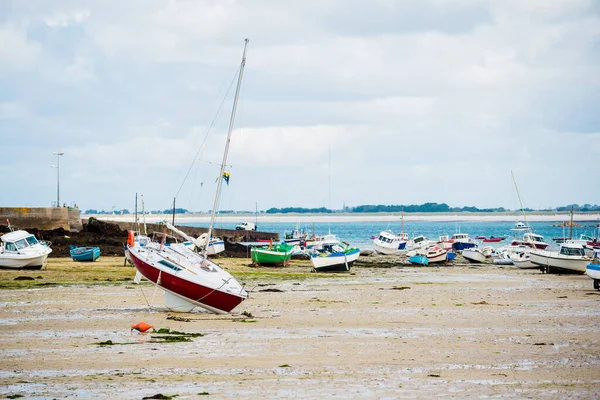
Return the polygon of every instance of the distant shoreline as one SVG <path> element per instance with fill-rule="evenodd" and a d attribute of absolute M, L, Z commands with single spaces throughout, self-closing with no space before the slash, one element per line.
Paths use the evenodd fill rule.
<path fill-rule="evenodd" d="M 238 223 L 245 222 L 269 223 L 273 222 L 290 223 L 337 222 L 401 222 L 401 214 L 360 213 L 320 214 L 266 214 L 225 214 L 216 216 L 218 222 Z M 454 222 L 509 222 L 524 221 L 522 213 L 410 213 L 405 213 L 403 221 Z M 528 222 L 562 222 L 570 220 L 570 213 L 549 213 L 534 213 L 525 215 Z M 177 214 L 175 218 L 177 224 L 186 223 L 209 223 L 211 214 Z M 90 217 L 105 221 L 133 222 L 134 214 L 122 215 L 105 214 L 95 215 L 88 214 L 81 217 L 86 219 Z M 573 220 L 579 222 L 584 221 L 600 223 L 600 214 L 587 214 L 574 214 Z M 171 221 L 173 215 L 161 214 L 145 214 L 146 223 L 156 223 L 164 220 Z M 140 222 L 143 216 L 139 216 Z"/>

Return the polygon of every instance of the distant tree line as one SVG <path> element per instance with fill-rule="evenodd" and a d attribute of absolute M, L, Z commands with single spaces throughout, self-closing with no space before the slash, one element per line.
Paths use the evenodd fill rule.
<path fill-rule="evenodd" d="M 390 212 L 399 212 L 403 211 L 408 213 L 419 212 L 423 213 L 436 212 L 502 212 L 507 211 L 504 207 L 494 208 L 483 208 L 481 209 L 473 206 L 455 207 L 451 207 L 444 203 L 434 203 L 427 203 L 420 205 L 362 205 L 347 209 L 351 212 L 361 213 Z"/>
<path fill-rule="evenodd" d="M 577 204 L 571 204 L 573 205 L 569 205 L 558 207 L 557 206 L 556 211 L 571 211 L 572 208 L 576 213 L 577 211 L 582 212 L 595 212 L 600 211 L 600 207 L 599 205 L 595 205 L 585 204 L 581 206 Z"/>
<path fill-rule="evenodd" d="M 292 207 L 288 207 L 284 208 L 271 208 L 265 211 L 269 214 L 282 213 L 332 213 L 333 211 L 324 207 L 318 208 L 312 208 Z"/>

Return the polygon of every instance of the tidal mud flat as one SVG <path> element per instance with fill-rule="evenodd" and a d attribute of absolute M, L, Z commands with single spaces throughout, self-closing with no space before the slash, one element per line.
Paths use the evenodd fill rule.
<path fill-rule="evenodd" d="M 135 274 L 131 267 L 121 267 L 123 258 L 105 259 L 106 266 L 85 265 L 90 270 L 71 281 L 65 277 L 65 268 L 73 268 L 67 260 L 53 260 L 43 271 L 0 271 L 6 281 L 25 275 L 35 279 L 19 289 L 0 289 L 0 396 L 35 398 L 141 398 L 158 394 L 184 399 L 207 395 L 214 399 L 241 396 L 249 398 L 470 398 L 493 397 L 524 398 L 596 398 L 600 388 L 600 292 L 592 290 L 591 280 L 583 275 L 546 275 L 539 272 L 490 265 L 423 267 L 402 266 L 387 268 L 355 267 L 352 275 L 310 274 L 304 263 L 281 269 L 250 268 L 235 258 L 220 260 L 241 281 L 246 282 L 252 296 L 229 315 L 217 315 L 201 312 L 174 314 L 162 307 L 162 292 L 148 284 L 136 285 L 124 279 Z M 141 321 L 173 331 L 203 334 L 181 340 L 162 340 L 158 334 L 132 332 L 129 327 Z"/>

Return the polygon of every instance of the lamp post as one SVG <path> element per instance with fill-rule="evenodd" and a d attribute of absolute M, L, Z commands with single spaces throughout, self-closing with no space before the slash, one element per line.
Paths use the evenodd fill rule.
<path fill-rule="evenodd" d="M 57 171 L 57 207 L 60 207 L 60 193 L 59 174 L 59 162 L 60 156 L 64 155 L 64 152 L 52 152 L 54 153 L 52 154 L 57 156 L 57 163 L 56 167 Z"/>

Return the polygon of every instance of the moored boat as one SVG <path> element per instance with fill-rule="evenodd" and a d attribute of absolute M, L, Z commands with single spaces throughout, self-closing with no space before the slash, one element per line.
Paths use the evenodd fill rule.
<path fill-rule="evenodd" d="M 347 272 L 360 255 L 360 249 L 351 247 L 346 242 L 342 242 L 339 244 L 326 246 L 319 252 L 312 252 L 310 255 L 313 268 L 315 272 Z"/>
<path fill-rule="evenodd" d="M 546 249 L 549 245 L 544 240 L 544 236 L 530 232 L 528 232 L 523 235 L 523 239 L 514 239 L 511 244 L 513 246 L 518 246 L 522 245 L 542 250 Z"/>
<path fill-rule="evenodd" d="M 513 231 L 522 231 L 529 230 L 529 227 L 525 223 L 518 221 L 516 222 L 514 227 L 509 230 Z M 516 186 L 516 183 L 515 184 Z"/>
<path fill-rule="evenodd" d="M 428 248 L 427 248 L 425 254 L 428 260 L 428 263 L 439 263 L 447 261 L 447 250 L 437 246 L 432 246 Z"/>
<path fill-rule="evenodd" d="M 216 313 L 225 313 L 229 312 L 247 298 L 248 294 L 243 286 L 233 276 L 216 264 L 207 258 L 207 245 L 213 229 L 223 181 L 229 174 L 225 175 L 225 168 L 227 164 L 227 156 L 235 118 L 235 113 L 246 60 L 246 52 L 248 41 L 246 38 L 237 84 L 227 137 L 209 225 L 208 232 L 202 235 L 202 240 L 183 235 L 171 225 L 170 229 L 187 239 L 195 243 L 199 248 L 204 248 L 201 254 L 180 243 L 166 245 L 166 229 L 163 233 L 160 242 L 152 241 L 144 246 L 136 245 L 133 233 L 128 238 L 128 244 L 127 253 L 137 271 L 135 281 L 139 282 L 143 276 L 165 292 L 165 305 L 172 310 L 185 312 L 199 306 Z"/>
<path fill-rule="evenodd" d="M 599 290 L 600 290 L 600 264 L 597 258 L 591 263 L 586 265 L 586 272 L 587 276 L 593 279 L 593 285 L 594 289 Z"/>
<path fill-rule="evenodd" d="M 1 236 L 0 251 L 0 268 L 21 269 L 41 269 L 44 265 L 48 256 L 52 251 L 48 243 L 38 241 L 34 235 L 22 230 L 12 231 Z"/>
<path fill-rule="evenodd" d="M 376 252 L 382 254 L 387 254 L 387 255 L 396 253 L 399 249 L 403 238 L 395 234 L 390 230 L 386 230 L 381 232 L 379 236 L 373 241 L 373 247 Z"/>
<path fill-rule="evenodd" d="M 262 266 L 284 266 L 289 264 L 290 260 L 296 246 L 285 243 L 278 243 L 274 244 L 270 244 L 266 247 L 251 247 L 251 258 L 254 264 Z"/>
<path fill-rule="evenodd" d="M 424 265 L 428 265 L 429 263 L 428 257 L 422 254 L 416 254 L 409 257 L 409 261 L 411 264 Z"/>
<path fill-rule="evenodd" d="M 560 244 L 559 251 L 535 250 L 529 253 L 530 258 L 532 262 L 542 268 L 547 272 L 558 272 L 577 273 L 582 274 L 586 272 L 586 266 L 591 262 L 592 258 L 585 255 L 584 247 L 578 243 L 568 242 Z"/>
<path fill-rule="evenodd" d="M 70 244 L 70 254 L 73 260 L 76 261 L 88 262 L 92 262 L 100 257 L 101 252 L 99 247 L 76 247 Z"/>
<path fill-rule="evenodd" d="M 485 263 L 487 256 L 485 251 L 481 249 L 476 247 L 471 247 L 473 248 L 464 249 L 462 252 L 462 256 L 470 262 L 475 263 Z"/>
<path fill-rule="evenodd" d="M 460 251 L 471 248 L 476 247 L 476 244 L 474 240 L 470 238 L 468 234 L 464 233 L 456 233 L 451 237 L 452 245 L 452 249 L 456 251 Z"/>

